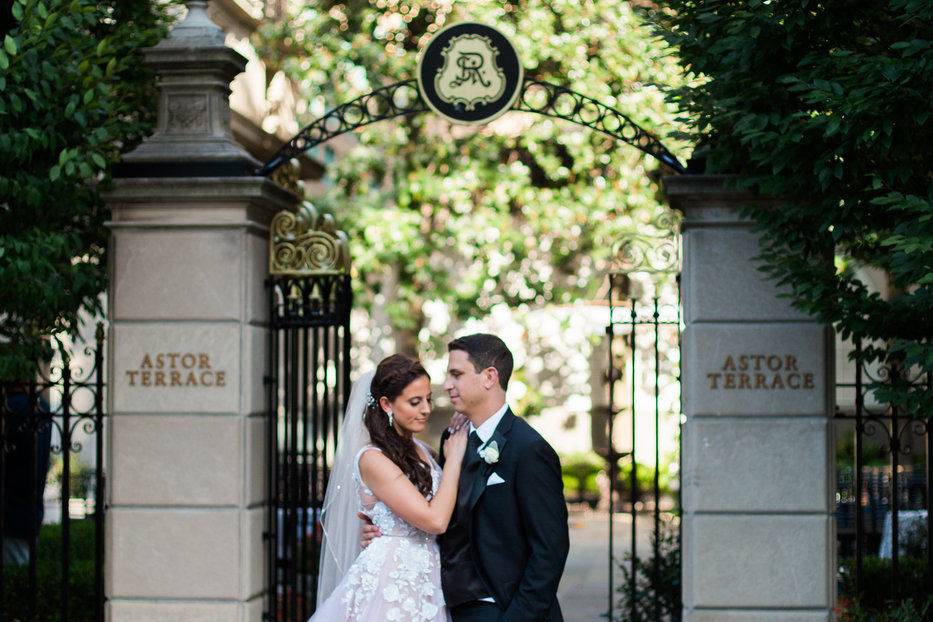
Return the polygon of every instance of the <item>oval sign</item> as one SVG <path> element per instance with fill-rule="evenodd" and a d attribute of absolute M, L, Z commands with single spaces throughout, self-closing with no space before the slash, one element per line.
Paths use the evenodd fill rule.
<path fill-rule="evenodd" d="M 497 118 L 511 107 L 519 93 L 523 78 L 523 70 L 515 47 L 505 35 L 491 26 L 473 22 L 459 22 L 443 29 L 426 45 L 418 65 L 418 85 L 423 99 L 433 111 L 455 123 L 468 124 L 482 124 Z"/>

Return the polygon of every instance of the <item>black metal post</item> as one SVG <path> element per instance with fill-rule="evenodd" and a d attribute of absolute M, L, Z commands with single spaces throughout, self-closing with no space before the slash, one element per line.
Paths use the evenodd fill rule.
<path fill-rule="evenodd" d="M 683 426 L 685 417 L 683 411 L 683 396 L 682 373 L 683 360 L 681 318 L 681 276 L 678 272 L 676 278 L 677 298 L 676 325 L 678 360 L 677 376 L 678 390 L 678 410 L 677 414 L 678 420 L 678 475 L 677 510 L 679 517 L 677 531 L 678 550 L 683 551 L 683 504 L 682 487 L 683 465 Z"/>
<path fill-rule="evenodd" d="M 21 449 L 28 453 L 30 485 L 29 500 L 29 510 L 32 524 L 38 523 L 39 504 L 38 493 L 39 469 L 38 459 L 40 426 L 45 424 L 44 418 L 49 416 L 48 424 L 51 428 L 51 413 L 44 412 L 45 408 L 40 408 L 39 397 L 40 390 L 34 378 L 29 384 L 28 403 L 28 413 L 23 432 L 29 434 L 29 444 Z M 36 537 L 28 539 L 27 600 L 27 615 L 30 619 L 35 615 L 38 604 L 37 600 L 38 570 L 37 547 L 39 532 Z M 41 524 L 38 529 L 41 531 Z"/>
<path fill-rule="evenodd" d="M 294 363 L 291 367 L 290 381 L 291 393 L 289 406 L 290 424 L 290 440 L 288 444 L 289 478 L 291 485 L 289 489 L 289 510 L 291 518 L 289 525 L 289 532 L 291 539 L 291 546 L 289 550 L 291 576 L 289 586 L 291 590 L 290 603 L 292 618 L 285 618 L 297 622 L 301 614 L 298 604 L 299 588 L 299 534 L 300 522 L 298 518 L 298 512 L 300 500 L 300 487 L 301 483 L 298 470 L 298 453 L 299 443 L 298 434 L 300 382 L 299 375 L 300 354 L 298 347 L 299 328 L 289 328 L 289 337 L 292 359 Z"/>
<path fill-rule="evenodd" d="M 653 608 L 655 622 L 660 622 L 661 616 L 660 594 L 658 588 L 660 584 L 660 456 L 659 448 L 660 436 L 660 406 L 659 383 L 660 360 L 659 343 L 660 336 L 659 325 L 659 300 L 656 295 L 653 300 L 653 314 L 652 319 L 654 338 L 654 458 L 655 464 L 653 485 L 654 505 L 654 527 L 653 550 L 654 559 L 653 570 L 654 580 L 653 591 Z"/>
<path fill-rule="evenodd" d="M 314 440 L 311 451 L 313 455 L 311 459 L 313 467 L 311 478 L 311 491 L 314 501 L 315 521 L 318 510 L 322 507 L 321 496 L 321 491 L 319 487 L 320 477 L 320 460 L 318 444 L 319 434 L 319 406 L 318 383 L 320 340 L 318 327 L 312 327 L 312 336 L 311 387 L 312 401 L 311 420 L 312 436 Z M 313 582 L 311 592 L 316 602 L 317 590 L 317 583 Z"/>
<path fill-rule="evenodd" d="M 856 591 L 860 594 L 863 588 L 864 532 L 864 516 L 862 507 L 863 467 L 863 442 L 864 422 L 863 418 L 864 404 L 861 350 L 861 339 L 857 338 L 854 343 L 856 356 L 855 381 L 856 400 L 855 407 L 855 436 L 854 443 L 855 475 L 855 522 L 856 526 L 855 547 L 856 562 L 855 567 L 855 575 Z"/>
<path fill-rule="evenodd" d="M 302 326 L 301 331 L 301 406 L 301 483 L 300 496 L 301 514 L 300 565 L 302 601 L 301 614 L 301 620 L 307 620 L 310 616 L 308 595 L 310 590 L 308 569 L 311 558 L 308 548 L 308 532 L 309 512 L 313 511 L 309 502 L 310 484 L 309 480 L 308 445 L 309 440 L 308 379 L 309 354 L 308 349 L 309 338 L 307 326 Z"/>
<path fill-rule="evenodd" d="M 266 478 L 266 489 L 268 497 L 266 511 L 266 527 L 263 537 L 266 548 L 266 558 L 267 574 L 269 581 L 266 597 L 266 605 L 262 619 L 269 621 L 273 612 L 274 588 L 275 584 L 274 577 L 275 541 L 273 537 L 274 501 L 272 496 L 274 468 L 272 438 L 275 417 L 274 394 L 274 385 L 273 381 L 276 362 L 274 348 L 276 331 L 270 326 L 268 335 L 269 343 L 266 372 L 263 377 L 263 381 L 266 391 L 266 465 L 267 469 Z M 274 324 L 275 310 L 275 289 L 271 279 L 267 278 L 265 282 L 269 304 L 268 308 L 270 325 Z"/>
<path fill-rule="evenodd" d="M 353 299 L 352 292 L 352 286 L 350 276 L 348 275 L 344 277 L 345 300 L 345 309 L 343 313 L 344 320 L 343 329 L 344 358 L 343 377 L 343 406 L 345 410 L 349 400 L 351 389 L 350 377 L 351 367 L 351 312 Z"/>
<path fill-rule="evenodd" d="M 927 516 L 926 515 L 927 529 L 927 585 L 928 593 L 933 593 L 933 424 L 933 420 L 928 419 L 924 422 L 926 437 L 926 486 L 925 497 Z M 928 390 L 933 387 L 933 382 L 928 381 Z"/>
<path fill-rule="evenodd" d="M 5 599 L 6 587 L 5 565 L 2 554 L 2 548 L 4 544 L 6 527 L 5 522 L 6 505 L 5 500 L 7 435 L 7 425 L 9 412 L 8 407 L 8 385 L 0 382 L 0 488 L 0 536 L 0 620 L 6 620 L 6 603 Z"/>
<path fill-rule="evenodd" d="M 283 593 L 281 599 L 282 619 L 287 622 L 291 620 L 289 613 L 291 611 L 289 589 L 290 575 L 293 562 L 291 558 L 293 546 L 293 530 L 291 510 L 291 476 L 289 456 L 290 448 L 290 432 L 289 419 L 292 415 L 291 404 L 292 385 L 290 368 L 286 365 L 283 371 L 284 389 L 283 402 L 285 419 L 282 428 L 282 449 L 281 453 L 282 471 L 281 477 L 282 481 L 282 557 L 284 564 L 282 570 L 282 587 Z M 291 331 L 286 327 L 283 331 L 283 339 L 284 361 L 292 361 Z M 290 302 L 288 298 L 290 296 L 291 282 L 286 280 L 284 285 L 286 310 Z"/>
<path fill-rule="evenodd" d="M 614 622 L 614 498 L 616 490 L 617 460 L 613 444 L 614 426 L 614 397 L 615 377 L 616 373 L 613 354 L 614 328 L 614 318 L 612 302 L 612 285 L 610 285 L 610 321 L 607 327 L 609 364 L 608 369 L 608 389 L 607 426 L 607 456 L 609 483 L 608 524 L 609 537 L 608 554 L 608 609 L 607 616 L 609 622 Z"/>
<path fill-rule="evenodd" d="M 933 594 L 933 419 L 927 418 L 924 422 L 924 428 L 926 436 L 926 488 L 925 495 L 927 531 L 927 592 Z M 926 390 L 933 390 L 933 373 L 928 373 Z"/>
<path fill-rule="evenodd" d="M 103 324 L 99 322 L 96 329 L 95 358 L 95 403 L 94 407 L 95 425 L 95 458 L 96 462 L 94 507 L 95 537 L 95 621 L 104 622 L 105 596 L 104 590 L 105 524 L 105 490 L 103 434 L 104 418 L 103 396 L 104 386 L 104 359 L 103 355 L 104 341 L 104 329 Z"/>
<path fill-rule="evenodd" d="M 71 463 L 70 459 L 71 429 L 71 403 L 71 383 L 70 360 L 67 354 L 62 352 L 62 378 L 63 382 L 62 403 L 62 423 L 60 431 L 60 445 L 62 453 L 63 465 L 61 484 L 61 509 L 62 513 L 61 522 L 62 535 L 61 550 L 62 573 L 61 590 L 61 622 L 68 622 L 70 615 L 69 607 L 70 547 L 70 512 L 69 503 L 71 491 L 70 486 Z"/>
<path fill-rule="evenodd" d="M 900 485 L 899 478 L 900 456 L 900 445 L 901 439 L 898 406 L 891 404 L 891 421 L 890 444 L 892 470 L 891 485 L 892 538 L 891 593 L 893 599 L 897 601 L 899 597 L 899 534 Z M 896 384 L 896 376 L 901 372 L 897 366 L 892 365 L 889 369 L 889 383 Z"/>
<path fill-rule="evenodd" d="M 630 403 L 631 415 L 631 471 L 630 475 L 631 497 L 630 515 L 631 519 L 631 565 L 630 588 L 632 596 L 630 611 L 630 615 L 633 620 L 637 619 L 637 569 L 638 565 L 637 554 L 637 514 L 636 505 L 638 496 L 636 446 L 636 373 L 637 369 L 636 362 L 637 355 L 636 344 L 637 313 L 634 300 L 632 301 L 630 315 L 631 325 L 630 342 L 631 364 L 631 399 Z"/>
<path fill-rule="evenodd" d="M 330 432 L 330 423 L 328 414 L 330 410 L 329 371 L 329 367 L 328 363 L 331 359 L 332 331 L 332 327 L 328 327 L 323 330 L 324 335 L 322 340 L 323 352 L 322 354 L 324 363 L 322 373 L 323 393 L 321 403 L 322 412 L 321 415 L 322 427 L 321 431 L 322 449 L 322 471 L 325 490 L 329 479 L 330 471 L 328 461 L 328 440 Z"/>

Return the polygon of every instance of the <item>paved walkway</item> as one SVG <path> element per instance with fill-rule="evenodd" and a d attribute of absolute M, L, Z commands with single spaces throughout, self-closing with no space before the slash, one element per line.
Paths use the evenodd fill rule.
<path fill-rule="evenodd" d="M 569 622 L 605 622 L 608 607 L 608 517 L 605 513 L 572 513 L 570 517 L 570 552 L 558 594 L 565 620 Z M 628 515 L 616 515 L 614 522 L 614 552 L 617 565 L 630 550 L 630 539 L 631 520 Z M 641 551 L 648 551 L 652 526 L 651 517 L 638 517 L 638 545 Z M 614 581 L 618 585 L 621 575 L 617 567 L 614 573 Z M 616 620 L 620 619 L 616 611 Z"/>

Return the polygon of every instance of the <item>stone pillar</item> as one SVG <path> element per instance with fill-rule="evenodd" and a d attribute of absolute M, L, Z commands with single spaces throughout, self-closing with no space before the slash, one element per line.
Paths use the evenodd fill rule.
<path fill-rule="evenodd" d="M 294 207 L 297 198 L 264 178 L 250 176 L 258 163 L 230 140 L 228 85 L 246 62 L 239 54 L 223 45 L 223 33 L 206 18 L 206 2 L 191 1 L 188 15 L 162 43 L 146 52 L 146 62 L 156 68 L 161 82 L 157 132 L 126 157 L 114 190 L 106 197 L 112 213 L 110 250 L 109 429 L 107 460 L 109 508 L 106 539 L 108 619 L 117 622 L 261 621 L 265 586 L 266 438 L 264 376 L 266 372 L 268 305 L 265 292 L 268 223 L 277 210 Z"/>
<path fill-rule="evenodd" d="M 775 297 L 779 290 L 757 268 L 758 237 L 737 213 L 742 204 L 761 199 L 724 188 L 724 176 L 681 176 L 665 178 L 666 193 L 673 207 L 683 212 L 683 299 L 685 328 L 683 346 L 683 395 L 686 418 L 683 433 L 683 579 L 684 621 L 694 622 L 824 622 L 831 619 L 834 602 L 834 548 L 831 431 L 833 364 L 831 330 L 790 307 L 786 300 Z"/>

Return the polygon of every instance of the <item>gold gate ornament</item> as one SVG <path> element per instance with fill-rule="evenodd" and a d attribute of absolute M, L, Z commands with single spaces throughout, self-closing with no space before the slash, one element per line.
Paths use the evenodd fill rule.
<path fill-rule="evenodd" d="M 345 233 L 337 229 L 332 216 L 328 214 L 319 214 L 313 206 L 307 204 L 299 213 L 283 210 L 274 216 L 270 226 L 269 273 L 273 275 L 306 276 L 348 274 L 350 267 L 350 259 L 348 239 Z"/>

